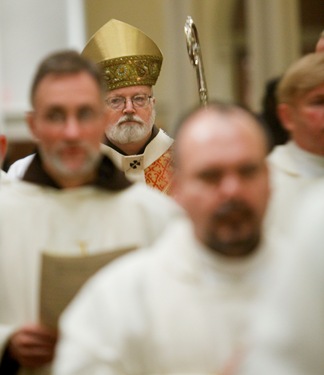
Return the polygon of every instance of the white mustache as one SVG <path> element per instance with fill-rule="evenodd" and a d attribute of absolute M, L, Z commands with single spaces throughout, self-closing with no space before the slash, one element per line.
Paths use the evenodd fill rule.
<path fill-rule="evenodd" d="M 142 125 L 144 125 L 144 123 L 141 118 L 135 115 L 136 116 L 130 115 L 125 115 L 118 120 L 117 125 L 117 126 L 122 124 L 126 122 L 136 122 Z"/>

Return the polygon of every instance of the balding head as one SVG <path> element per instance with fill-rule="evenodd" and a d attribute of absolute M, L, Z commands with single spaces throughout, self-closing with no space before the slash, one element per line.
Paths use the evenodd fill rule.
<path fill-rule="evenodd" d="M 267 169 L 265 159 L 267 152 L 267 140 L 261 126 L 253 115 L 238 106 L 213 103 L 204 108 L 198 108 L 184 118 L 177 132 L 175 146 L 175 161 L 176 165 L 175 184 L 175 197 L 188 213 L 193 222 L 198 239 L 211 248 L 228 256 L 237 256 L 249 253 L 254 250 L 259 241 L 261 225 L 268 198 L 269 190 Z"/>
<path fill-rule="evenodd" d="M 227 148 L 227 141 L 234 136 L 239 139 L 244 138 L 247 142 L 238 142 L 241 147 L 245 147 L 247 143 L 255 141 L 258 146 L 260 152 L 264 157 L 267 153 L 269 148 L 269 143 L 265 133 L 257 118 L 253 114 L 239 106 L 216 102 L 208 105 L 208 107 L 198 107 L 185 116 L 178 125 L 175 136 L 177 140 L 175 147 L 175 164 L 180 168 L 183 160 L 185 166 L 187 163 L 187 153 L 191 153 L 192 148 L 196 149 L 199 147 L 205 148 L 208 144 L 212 144 L 213 148 L 217 143 L 217 148 L 223 148 L 226 153 L 233 155 L 234 150 Z"/>

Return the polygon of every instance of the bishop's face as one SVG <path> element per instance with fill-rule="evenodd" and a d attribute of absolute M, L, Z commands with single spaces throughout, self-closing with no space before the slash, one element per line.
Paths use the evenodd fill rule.
<path fill-rule="evenodd" d="M 149 86 L 132 86 L 113 90 L 107 93 L 106 100 L 108 103 L 120 98 L 125 100 L 124 104 L 121 108 L 115 109 L 107 105 L 108 119 L 106 133 L 107 138 L 114 144 L 121 145 L 138 142 L 145 141 L 150 137 L 155 120 L 155 107 L 154 109 L 155 100 L 152 96 L 152 88 Z M 137 97 L 148 98 L 147 104 L 142 107 L 139 107 L 131 100 Z"/>

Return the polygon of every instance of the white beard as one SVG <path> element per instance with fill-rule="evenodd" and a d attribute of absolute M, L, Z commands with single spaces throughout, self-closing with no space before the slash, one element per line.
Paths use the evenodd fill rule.
<path fill-rule="evenodd" d="M 64 178 L 81 178 L 86 176 L 94 171 L 99 163 L 101 158 L 101 156 L 99 152 L 88 145 L 83 143 L 82 146 L 85 151 L 86 149 L 86 156 L 82 164 L 76 165 L 77 166 L 70 165 L 62 160 L 59 152 L 60 148 L 64 147 L 64 144 L 59 145 L 56 150 L 52 151 L 50 154 L 41 147 L 39 149 L 41 156 L 45 164 L 49 165 L 52 170 L 58 175 Z"/>
<path fill-rule="evenodd" d="M 131 115 L 126 115 L 120 118 L 117 123 L 113 124 L 110 128 L 106 130 L 106 134 L 109 140 L 110 140 L 114 143 L 122 144 L 133 143 L 138 142 L 144 139 L 151 133 L 155 120 L 155 111 L 153 110 L 149 120 L 146 124 L 140 117 Z M 133 123 L 131 124 L 124 123 L 128 121 Z"/>

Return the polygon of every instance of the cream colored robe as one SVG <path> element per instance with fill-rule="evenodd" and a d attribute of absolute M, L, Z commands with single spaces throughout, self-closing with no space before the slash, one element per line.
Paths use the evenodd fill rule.
<path fill-rule="evenodd" d="M 111 192 L 93 187 L 59 190 L 41 187 L 19 181 L 11 181 L 10 184 L 1 184 L 0 195 L 0 299 L 1 303 L 0 314 L 0 355 L 3 350 L 8 338 L 16 328 L 24 324 L 38 321 L 38 304 L 40 261 L 40 255 L 44 250 L 58 254 L 79 255 L 85 247 L 89 254 L 98 252 L 115 250 L 121 247 L 140 247 L 149 245 L 160 235 L 173 216 L 177 216 L 181 211 L 172 200 L 141 184 L 136 184 L 120 192 Z M 22 371 L 18 374 L 46 374 L 46 369 L 35 371 Z"/>
<path fill-rule="evenodd" d="M 266 274 L 266 269 L 272 256 L 265 248 L 259 248 L 254 255 L 244 260 L 235 260 L 222 257 L 212 253 L 197 241 L 193 235 L 191 225 L 185 219 L 173 224 L 166 234 L 152 248 L 131 254 L 118 261 L 109 269 L 104 269 L 86 285 L 63 316 L 61 323 L 62 340 L 58 346 L 58 355 L 54 371 L 54 375 L 171 374 L 219 374 L 231 360 L 232 352 L 244 344 L 246 330 L 248 329 L 250 311 Z"/>

